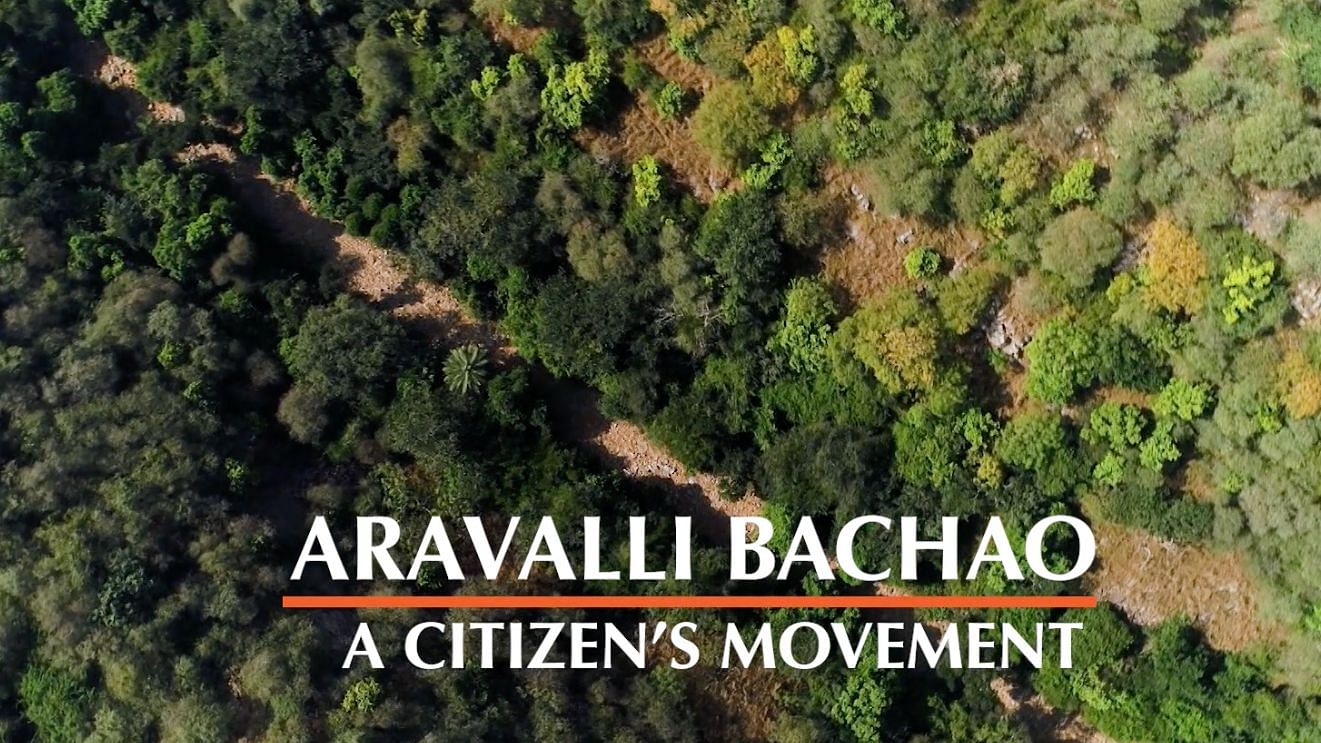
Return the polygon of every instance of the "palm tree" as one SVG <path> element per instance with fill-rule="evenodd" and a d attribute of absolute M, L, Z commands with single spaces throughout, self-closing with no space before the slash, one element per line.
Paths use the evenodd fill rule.
<path fill-rule="evenodd" d="M 451 351 L 443 366 L 443 374 L 446 385 L 453 392 L 464 395 L 480 390 L 485 380 L 487 359 L 482 348 L 474 342 L 457 347 Z"/>

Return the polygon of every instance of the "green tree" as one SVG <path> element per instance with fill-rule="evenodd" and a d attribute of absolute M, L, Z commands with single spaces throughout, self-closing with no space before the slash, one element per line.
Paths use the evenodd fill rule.
<path fill-rule="evenodd" d="M 660 200 L 661 190 L 661 178 L 659 164 L 655 157 L 651 155 L 645 155 L 632 165 L 633 188 L 634 198 L 638 206 L 645 208 Z"/>
<path fill-rule="evenodd" d="M 810 24 L 799 31 L 787 26 L 780 27 L 776 33 L 783 50 L 785 65 L 790 75 L 799 86 L 810 85 L 816 78 L 820 65 L 814 28 Z"/>
<path fill-rule="evenodd" d="M 52 743 L 71 743 L 84 740 L 87 732 L 93 706 L 92 694 L 74 678 L 62 672 L 44 666 L 32 665 L 25 670 L 19 685 L 19 696 L 24 717 L 32 723 L 40 740 Z"/>
<path fill-rule="evenodd" d="M 907 33 L 907 19 L 902 7 L 891 0 L 850 0 L 849 7 L 855 19 L 865 26 L 875 29 L 892 36 L 903 38 Z"/>
<path fill-rule="evenodd" d="M 151 160 L 142 164 L 126 178 L 125 183 L 137 203 L 157 227 L 149 249 L 157 264 L 174 278 L 196 280 L 195 272 L 205 263 L 209 253 L 217 250 L 227 242 L 234 232 L 232 221 L 233 205 L 227 200 L 213 194 L 211 179 L 197 172 L 189 170 L 178 171 L 161 160 Z"/>
<path fill-rule="evenodd" d="M 941 333 L 934 313 L 914 292 L 895 288 L 876 301 L 861 308 L 841 323 L 836 342 L 864 364 L 884 387 L 892 392 L 928 390 L 935 386 L 940 368 Z"/>
<path fill-rule="evenodd" d="M 784 316 L 767 346 L 783 356 L 793 371 L 814 373 L 824 370 L 828 359 L 826 351 L 836 307 L 826 287 L 818 281 L 804 278 L 794 279 L 785 294 Z"/>
<path fill-rule="evenodd" d="M 885 453 L 882 438 L 861 428 L 824 423 L 797 427 L 776 439 L 760 460 L 757 477 L 759 488 L 769 500 L 784 509 L 790 523 L 796 523 L 800 516 L 833 516 L 841 521 L 869 511 L 877 494 L 885 487 L 883 462 Z"/>
<path fill-rule="evenodd" d="M 1084 314 L 1062 313 L 1052 317 L 1041 326 L 1025 350 L 1028 366 L 1027 392 L 1032 397 L 1053 404 L 1065 404 L 1078 392 L 1096 384 L 1114 384 L 1149 389 L 1168 376 L 1164 369 L 1164 359 L 1121 327 L 1116 327 L 1094 307 Z"/>
<path fill-rule="evenodd" d="M 395 39 L 375 34 L 367 34 L 355 49 L 356 79 L 362 95 L 365 116 L 377 122 L 387 119 L 405 104 L 411 90 L 411 79 L 408 56 L 402 43 Z"/>
<path fill-rule="evenodd" d="M 921 138 L 921 148 L 935 166 L 942 167 L 954 165 L 966 155 L 968 147 L 959 134 L 953 122 L 945 120 L 927 122 L 923 127 Z"/>
<path fill-rule="evenodd" d="M 36 86 L 43 102 L 43 108 L 45 112 L 58 114 L 75 112 L 79 109 L 82 98 L 82 89 L 78 79 L 68 70 L 61 70 L 38 80 Z"/>
<path fill-rule="evenodd" d="M 484 101 L 489 100 L 497 90 L 502 80 L 502 74 L 499 68 L 488 65 L 482 69 L 481 75 L 470 83 L 470 90 L 477 99 Z"/>
<path fill-rule="evenodd" d="M 1241 255 L 1237 265 L 1231 264 L 1225 272 L 1221 284 L 1227 292 L 1228 302 L 1221 308 L 1222 318 L 1227 325 L 1235 324 L 1254 311 L 1269 296 L 1276 263 L 1272 260 L 1257 260 L 1249 255 Z"/>
<path fill-rule="evenodd" d="M 880 739 L 885 728 L 884 718 L 891 701 L 889 687 L 893 678 L 880 671 L 863 665 L 848 673 L 844 685 L 832 702 L 829 711 L 831 718 L 841 725 L 860 741 Z"/>
<path fill-rule="evenodd" d="M 374 709 L 378 702 L 382 691 L 380 684 L 374 679 L 369 677 L 357 680 L 346 689 L 341 702 L 341 710 L 358 715 L 364 714 Z"/>
<path fill-rule="evenodd" d="M 1313 154 L 1321 149 L 1321 129 L 1312 123 L 1304 107 L 1297 101 L 1283 95 L 1273 95 L 1267 97 L 1259 109 L 1246 117 L 1234 131 L 1233 140 L 1234 152 L 1230 170 L 1237 176 L 1246 177 L 1271 188 L 1290 188 L 1313 181 L 1321 172 L 1321 163 Z"/>
<path fill-rule="evenodd" d="M 1173 377 L 1162 389 L 1153 404 L 1153 410 L 1158 417 L 1175 418 L 1185 421 L 1192 421 L 1204 412 L 1211 399 L 1209 386 L 1203 383 L 1192 383 L 1180 377 Z"/>
<path fill-rule="evenodd" d="M 1128 464 L 1126 459 L 1112 451 L 1105 454 L 1093 469 L 1093 476 L 1096 481 L 1108 486 L 1113 487 L 1120 485 L 1128 471 Z"/>
<path fill-rule="evenodd" d="M 676 119 L 682 116 L 690 105 L 688 91 L 681 85 L 672 81 L 667 81 L 654 95 L 654 103 L 659 113 L 663 116 L 670 119 Z"/>
<path fill-rule="evenodd" d="M 1038 488 L 1050 498 L 1059 498 L 1069 491 L 1080 477 L 1079 464 L 1067 430 L 1059 416 L 1045 412 L 1032 412 L 1019 415 L 1008 422 L 994 447 L 994 454 L 1001 461 L 1020 472 L 1029 474 Z"/>
<path fill-rule="evenodd" d="M 747 70 L 749 82 L 748 88 L 754 98 L 763 105 L 772 109 L 791 106 L 797 102 L 801 93 L 801 87 L 786 60 L 787 48 L 796 42 L 797 34 L 788 28 L 790 35 L 787 42 L 773 34 L 768 35 L 755 45 L 743 58 L 743 66 Z"/>
<path fill-rule="evenodd" d="M 1142 443 L 1139 450 L 1139 458 L 1141 463 L 1149 469 L 1160 471 L 1166 463 L 1177 461 L 1180 455 L 1179 450 L 1174 438 L 1173 422 L 1158 420 L 1156 425 L 1152 432 Z"/>
<path fill-rule="evenodd" d="M 1077 390 L 1094 382 L 1097 374 L 1096 350 L 1091 338 L 1069 318 L 1057 317 L 1049 320 L 1041 327 L 1026 348 L 1026 356 L 1029 370 L 1027 388 L 1030 395 L 1047 402 L 1062 404 L 1071 399 Z"/>
<path fill-rule="evenodd" d="M 1117 450 L 1134 447 L 1141 443 L 1146 422 L 1141 409 L 1133 405 L 1110 402 L 1105 402 L 1095 408 L 1091 413 L 1083 433 L 1084 438 L 1094 443 L 1101 444 Z"/>
<path fill-rule="evenodd" d="M 75 22 L 79 30 L 86 36 L 92 36 L 110 27 L 113 21 L 127 13 L 127 4 L 119 0 L 66 0 L 66 4 L 73 10 Z"/>
<path fill-rule="evenodd" d="M 1086 288 L 1092 284 L 1097 271 L 1113 263 L 1123 249 L 1123 240 L 1119 230 L 1091 209 L 1078 207 L 1060 216 L 1047 225 L 1040 238 L 1041 262 L 1044 269 L 1061 277 L 1073 288 Z"/>
<path fill-rule="evenodd" d="M 443 374 L 447 387 L 457 394 L 466 395 L 480 391 L 485 382 L 487 358 L 484 350 L 476 344 L 469 343 L 453 349 L 446 358 L 443 369 Z"/>
<path fill-rule="evenodd" d="M 777 298 L 782 264 L 781 250 L 774 237 L 775 218 L 769 199 L 759 190 L 748 190 L 719 197 L 703 218 L 695 245 L 696 254 L 712 263 L 721 289 L 720 306 L 725 319 L 737 323 L 766 312 Z"/>
<path fill-rule="evenodd" d="M 704 96 L 693 116 L 694 134 L 697 140 L 717 162 L 727 167 L 736 168 L 750 161 L 759 151 L 762 144 L 772 131 L 768 114 L 745 88 L 735 83 L 722 83 L 717 85 Z"/>
<path fill-rule="evenodd" d="M 653 26 L 656 17 L 651 11 L 646 0 L 573 0 L 572 6 L 575 14 L 581 19 L 584 32 L 592 36 L 603 38 L 614 44 L 624 45 L 644 36 Z"/>
<path fill-rule="evenodd" d="M 280 353 L 296 383 L 312 392 L 329 398 L 352 401 L 365 401 L 386 388 L 393 378 L 393 374 L 406 359 L 407 345 L 402 329 L 389 318 L 344 294 L 332 304 L 313 308 L 306 314 L 294 335 L 281 343 Z"/>
<path fill-rule="evenodd" d="M 1094 184 L 1095 172 L 1095 161 L 1089 158 L 1083 158 L 1076 161 L 1057 179 L 1052 183 L 1049 198 L 1052 205 L 1062 210 L 1074 205 L 1085 205 L 1093 202 L 1097 195 Z"/>
<path fill-rule="evenodd" d="M 879 98 L 878 85 L 866 64 L 852 64 L 845 68 L 839 83 L 839 96 L 832 112 L 832 123 L 835 130 L 832 146 L 838 157 L 846 162 L 853 162 L 870 153 L 881 135 L 880 127 L 875 120 Z"/>
<path fill-rule="evenodd" d="M 1314 93 L 1321 92 L 1321 11 L 1306 3 L 1293 3 L 1286 6 L 1280 20 L 1280 27 L 1290 38 L 1293 43 L 1286 55 L 1294 61 L 1302 80 Z"/>
<path fill-rule="evenodd" d="M 970 165 L 979 178 L 996 188 L 1000 203 L 1005 206 L 1014 206 L 1021 202 L 1026 196 L 1037 188 L 1041 173 L 1041 160 L 1039 155 L 1026 145 L 1017 141 L 1007 129 L 1000 129 L 976 141 L 973 146 Z"/>
<path fill-rule="evenodd" d="M 566 65 L 554 65 L 547 72 L 546 84 L 541 93 L 541 108 L 551 126 L 564 131 L 571 131 L 581 128 L 589 116 L 595 111 L 602 101 L 606 84 L 610 76 L 609 59 L 605 49 L 592 48 L 584 60 L 572 62 Z"/>

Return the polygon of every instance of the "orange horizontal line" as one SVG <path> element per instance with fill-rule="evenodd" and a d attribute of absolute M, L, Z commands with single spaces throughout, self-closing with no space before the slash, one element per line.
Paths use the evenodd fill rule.
<path fill-rule="evenodd" d="M 379 608 L 412 609 L 496 608 L 513 609 L 667 609 L 812 608 L 833 609 L 856 608 L 935 608 L 958 609 L 1025 608 L 1094 608 L 1098 602 L 1094 596 L 1056 596 L 1034 595 L 1004 596 L 883 596 L 869 595 L 847 596 L 736 596 L 714 595 L 636 596 L 584 596 L 456 595 L 434 596 L 400 595 L 284 595 L 281 606 L 287 609 L 356 609 Z"/>

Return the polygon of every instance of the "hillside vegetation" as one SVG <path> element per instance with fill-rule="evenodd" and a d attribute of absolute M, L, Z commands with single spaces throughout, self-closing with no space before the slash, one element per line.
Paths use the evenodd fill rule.
<path fill-rule="evenodd" d="M 828 526 L 865 513 L 1005 519 L 1017 541 L 1038 518 L 1064 511 L 1185 546 L 1214 573 L 1217 559 L 1244 559 L 1266 601 L 1238 618 L 1254 642 L 1209 648 L 1192 619 L 1088 611 L 1075 670 L 1015 671 L 1049 703 L 1119 740 L 1317 741 L 1321 598 L 1321 8 L 1304 0 L 1087 2 L 491 0 L 443 2 L 12 0 L 0 8 L 0 667 L 0 738 L 52 740 L 723 740 L 1024 740 L 1028 731 L 999 706 L 985 674 L 944 670 L 906 675 L 843 668 L 777 679 L 757 725 L 700 716 L 714 690 L 669 669 L 606 673 L 339 671 L 338 659 L 356 624 L 350 613 L 292 614 L 276 608 L 289 564 L 312 514 L 387 513 L 416 526 L 428 514 L 670 515 L 670 496 L 585 457 L 553 425 L 559 377 L 592 387 L 606 416 L 634 422 L 691 471 L 715 473 L 731 500 L 753 488 L 776 524 L 813 516 Z M 446 284 L 473 312 L 497 324 L 530 365 L 494 364 L 483 347 L 401 322 L 388 311 L 410 297 L 354 298 L 339 271 L 296 249 L 300 239 L 185 148 L 210 141 L 231 146 L 351 235 L 390 249 L 416 278 Z M 130 84 L 155 103 L 127 116 L 123 94 L 74 69 L 89 40 L 132 62 Z M 1086 590 L 989 576 L 962 591 L 1042 593 Z M 696 591 L 726 591 L 715 550 L 702 553 Z M 746 612 L 705 619 L 791 622 L 802 612 Z M 991 621 L 1042 621 L 1047 611 L 980 612 Z M 397 634 L 412 621 L 400 613 L 371 621 Z M 455 590 L 423 577 L 418 592 Z"/>

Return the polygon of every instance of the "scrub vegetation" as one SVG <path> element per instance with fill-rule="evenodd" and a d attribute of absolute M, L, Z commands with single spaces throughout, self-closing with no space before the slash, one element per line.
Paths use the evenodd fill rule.
<path fill-rule="evenodd" d="M 763 722 L 708 725 L 716 676 L 664 669 L 602 672 L 339 670 L 355 622 L 351 612 L 285 613 L 277 604 L 310 517 L 381 513 L 421 529 L 427 516 L 549 514 L 569 525 L 584 514 L 671 516 L 676 496 L 583 454 L 554 423 L 566 389 L 592 388 L 606 417 L 634 422 L 690 471 L 715 474 L 731 501 L 753 489 L 777 524 L 814 516 L 825 531 L 863 513 L 1004 520 L 1014 541 L 1043 516 L 1065 512 L 1244 561 L 1264 599 L 1242 623 L 1279 625 L 1270 645 L 1209 647 L 1195 617 L 1128 617 L 1120 609 L 978 612 L 989 622 L 1084 621 L 1072 670 L 1015 668 L 1013 679 L 1115 740 L 1315 742 L 1321 716 L 1321 256 L 1321 9 L 1306 0 L 975 1 L 899 0 L 524 0 L 215 1 L 15 0 L 0 5 L 0 669 L 0 740 L 532 740 L 1027 741 L 979 671 L 882 672 L 842 667 L 757 679 Z M 441 283 L 506 334 L 525 364 L 398 319 L 409 288 L 371 304 L 243 196 L 216 163 L 179 154 L 217 142 L 293 189 L 309 211 L 388 251 L 420 281 Z M 619 587 L 615 590 L 730 592 L 715 543 L 694 557 L 695 584 Z M 854 614 L 777 611 L 704 615 L 703 621 L 864 621 Z M 967 592 L 1081 593 L 1085 586 L 1014 582 L 988 571 Z M 863 296 L 827 278 L 842 254 L 850 276 L 881 275 Z M 449 584 L 422 576 L 419 593 L 514 591 L 506 585 Z M 84 63 L 107 50 L 125 71 L 112 88 Z M 371 616 L 378 637 L 401 634 L 416 615 Z M 618 612 L 618 621 L 690 618 L 678 612 Z M 860 587 L 804 581 L 803 591 L 846 592 Z M 951 591 L 931 578 L 905 589 Z"/>

